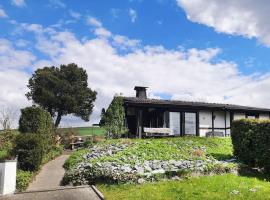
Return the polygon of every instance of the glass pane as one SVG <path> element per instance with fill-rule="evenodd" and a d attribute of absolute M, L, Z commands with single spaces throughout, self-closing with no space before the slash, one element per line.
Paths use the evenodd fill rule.
<path fill-rule="evenodd" d="M 188 135 L 196 135 L 196 113 L 185 113 L 185 134 Z"/>
<path fill-rule="evenodd" d="M 180 135 L 180 113 L 178 112 L 170 112 L 169 114 L 169 118 L 171 133 L 171 135 Z"/>

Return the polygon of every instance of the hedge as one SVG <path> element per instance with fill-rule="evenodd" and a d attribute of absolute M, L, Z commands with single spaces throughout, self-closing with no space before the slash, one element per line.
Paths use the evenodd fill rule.
<path fill-rule="evenodd" d="M 19 131 L 22 133 L 34 133 L 47 134 L 52 132 L 52 119 L 50 113 L 40 107 L 33 106 L 31 107 L 27 107 L 23 109 L 21 109 L 21 116 L 19 122 Z"/>
<path fill-rule="evenodd" d="M 40 107 L 33 106 L 31 107 L 27 107 L 23 109 L 21 109 L 21 116 L 19 122 L 19 131 L 24 134 L 34 133 L 35 134 L 39 134 L 41 139 L 43 143 L 43 148 L 44 154 L 48 153 L 51 150 L 53 142 L 53 137 L 52 130 L 53 132 L 52 119 L 50 113 Z"/>
<path fill-rule="evenodd" d="M 40 167 L 41 166 L 44 154 L 44 149 L 43 138 L 38 134 L 34 134 L 28 133 L 30 134 L 19 134 L 16 139 L 16 145 L 15 149 L 16 153 L 18 156 L 18 160 L 19 168 L 25 171 L 37 171 Z"/>
<path fill-rule="evenodd" d="M 251 167 L 255 167 L 264 168 L 266 172 L 270 172 L 270 120 L 246 119 L 239 120 L 233 121 L 232 125 L 231 134 L 234 152 L 234 155 L 241 161 Z"/>

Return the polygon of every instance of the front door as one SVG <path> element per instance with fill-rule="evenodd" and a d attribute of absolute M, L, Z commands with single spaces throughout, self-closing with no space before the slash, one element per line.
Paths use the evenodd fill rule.
<path fill-rule="evenodd" d="M 185 117 L 185 120 L 184 125 L 185 135 L 196 135 L 196 113 L 190 112 L 186 112 L 184 113 Z"/>

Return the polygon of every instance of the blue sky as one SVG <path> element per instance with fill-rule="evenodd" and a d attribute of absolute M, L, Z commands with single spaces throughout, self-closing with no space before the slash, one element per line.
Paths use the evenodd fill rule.
<path fill-rule="evenodd" d="M 227 34 L 215 32 L 213 28 L 189 21 L 184 10 L 178 7 L 176 1 L 172 0 L 137 0 L 129 1 L 115 0 L 111 1 L 101 0 L 94 0 L 88 1 L 84 0 L 74 1 L 59 1 L 55 0 L 49 1 L 36 1 L 32 0 L 26 1 L 26 5 L 21 7 L 15 6 L 9 1 L 1 0 L 1 4 L 10 18 L 22 23 L 33 23 L 48 26 L 59 23 L 60 20 L 66 21 L 74 19 L 70 13 L 75 12 L 83 16 L 92 16 L 102 21 L 103 25 L 113 33 L 127 36 L 130 38 L 140 39 L 144 45 L 162 45 L 169 49 L 176 49 L 180 46 L 187 48 L 195 48 L 202 49 L 212 47 L 217 47 L 222 49 L 222 54 L 216 59 L 221 59 L 230 60 L 238 63 L 241 72 L 247 74 L 255 72 L 267 72 L 269 67 L 270 57 L 265 55 L 270 54 L 270 49 L 263 44 L 261 44 L 255 39 L 247 39 L 241 36 L 232 36 Z M 80 38 L 85 37 L 93 38 L 82 16 L 81 22 L 71 23 L 61 28 L 71 30 Z M 17 28 L 4 20 L 0 20 L 1 31 L 1 37 L 12 40 L 22 36 L 15 36 L 11 33 Z M 129 9 L 133 9 L 138 15 L 133 23 L 129 14 Z M 24 38 L 31 39 L 24 35 Z"/>
<path fill-rule="evenodd" d="M 38 0 L 0 0 L 0 65 L 0 76 L 7 77 L 21 76 L 23 81 L 13 85 L 6 83 L 3 90 L 10 98 L 0 98 L 0 104 L 11 107 L 16 101 L 16 106 L 21 107 L 29 104 L 24 98 L 23 92 L 27 90 L 22 84 L 27 85 L 27 80 L 35 69 L 46 65 L 73 62 L 78 63 L 87 69 L 91 86 L 100 93 L 95 110 L 93 119 L 97 121 L 100 109 L 107 106 L 113 94 L 119 92 L 129 95 L 133 95 L 132 86 L 136 84 L 148 84 L 150 96 L 158 98 L 180 98 L 196 100 L 236 103 L 242 102 L 249 105 L 267 106 L 266 97 L 262 92 L 268 88 L 270 58 L 269 53 L 270 40 L 267 36 L 268 27 L 261 27 L 267 14 L 262 15 L 263 7 L 268 7 L 269 3 L 265 6 L 253 5 L 251 1 L 228 1 L 226 7 L 216 0 L 205 1 L 201 0 L 113 0 L 109 1 L 101 0 L 79 0 L 75 1 L 53 0 L 44 1 Z M 81 123 L 72 118 L 68 123 Z M 212 4 L 216 4 L 215 9 L 210 10 Z M 216 84 L 216 90 L 208 91 Z M 163 77 L 160 80 L 152 77 Z M 250 96 L 242 96 L 248 92 Z M 175 72 L 170 74 L 167 69 Z M 86 54 L 89 50 L 89 60 Z M 107 74 L 102 78 L 101 73 Z M 259 92 L 258 88 L 265 88 Z M 149 75 L 154 71 L 153 76 Z M 125 74 L 120 73 L 125 70 Z"/>

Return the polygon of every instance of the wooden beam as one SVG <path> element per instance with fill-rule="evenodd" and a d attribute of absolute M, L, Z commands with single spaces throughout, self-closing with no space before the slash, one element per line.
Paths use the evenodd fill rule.
<path fill-rule="evenodd" d="M 196 112 L 196 136 L 200 136 L 200 132 L 198 131 L 200 131 L 199 126 L 199 112 Z"/>
<path fill-rule="evenodd" d="M 227 126 L 227 111 L 225 109 L 224 113 L 225 121 L 224 120 L 225 124 L 225 136 L 227 136 L 227 128 L 226 130 Z"/>
<path fill-rule="evenodd" d="M 214 132 L 214 111 L 212 109 L 212 132 Z"/>

